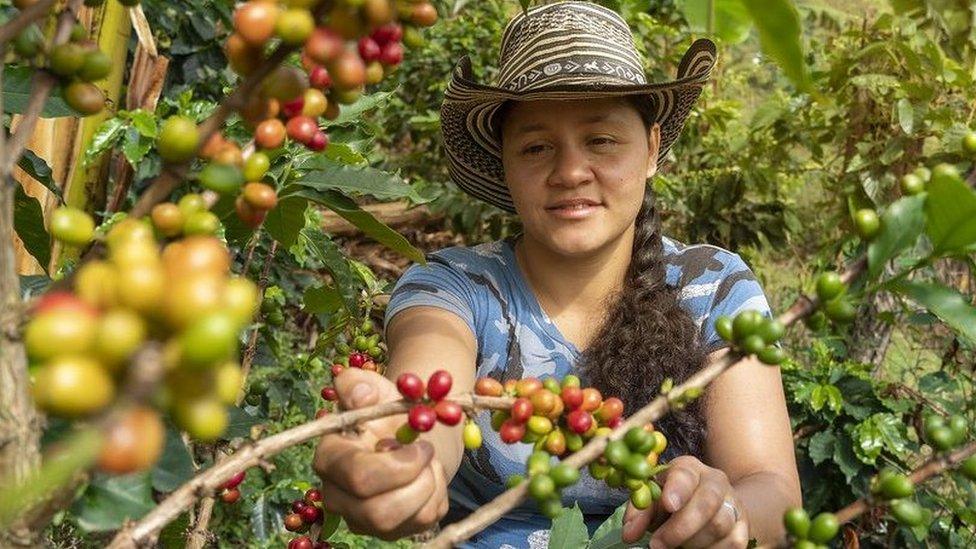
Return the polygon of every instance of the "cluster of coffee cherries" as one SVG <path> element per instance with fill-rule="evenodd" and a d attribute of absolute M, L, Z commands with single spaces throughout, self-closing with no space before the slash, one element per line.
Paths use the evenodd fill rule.
<path fill-rule="evenodd" d="M 377 332 L 372 321 L 367 318 L 361 324 L 354 326 L 352 330 L 341 335 L 334 344 L 335 354 L 333 358 L 332 373 L 334 377 L 347 368 L 356 368 L 383 373 L 383 361 L 385 353 L 381 338 L 381 334 Z"/>
<path fill-rule="evenodd" d="M 767 318 L 757 311 L 753 310 L 747 310 L 739 313 L 733 318 L 726 315 L 718 317 L 715 322 L 715 329 L 718 335 L 728 342 L 732 343 L 735 349 L 746 354 L 754 354 L 764 363 L 770 365 L 778 365 L 786 359 L 785 351 L 775 344 L 784 336 L 785 328 L 783 324 L 774 318 Z"/>
<path fill-rule="evenodd" d="M 847 287 L 839 274 L 833 271 L 827 271 L 819 275 L 816 281 L 816 293 L 820 302 L 820 309 L 808 318 L 807 323 L 811 328 L 818 329 L 822 328 L 828 319 L 840 324 L 846 324 L 854 320 L 856 316 L 856 308 L 847 293 Z"/>
<path fill-rule="evenodd" d="M 175 202 L 163 202 L 153 207 L 150 214 L 150 219 L 157 235 L 163 238 L 175 238 L 195 235 L 212 236 L 217 233 L 221 225 L 218 217 L 213 213 L 209 211 L 208 204 L 201 194 L 194 193 L 188 193 Z"/>
<path fill-rule="evenodd" d="M 578 376 L 567 375 L 561 383 L 554 378 L 547 378 L 542 381 L 533 377 L 506 381 L 504 385 L 495 379 L 487 377 L 478 379 L 475 386 L 476 395 L 497 397 L 507 395 L 516 397 L 510 410 L 494 410 L 491 420 L 493 429 L 498 432 L 502 441 L 509 444 L 523 442 L 535 444 L 537 450 L 544 450 L 553 456 L 561 456 L 569 452 L 574 452 L 583 446 L 584 441 L 595 436 L 600 428 L 611 430 L 622 423 L 623 403 L 616 396 L 604 400 L 600 392 L 592 387 L 582 388 Z"/>
<path fill-rule="evenodd" d="M 229 505 L 235 504 L 241 498 L 241 493 L 239 487 L 244 480 L 246 475 L 246 471 L 239 471 L 220 486 L 219 498 L 222 502 Z"/>
<path fill-rule="evenodd" d="M 458 403 L 444 399 L 450 391 L 453 382 L 451 374 L 444 370 L 438 370 L 431 374 L 426 383 L 417 375 L 409 372 L 402 374 L 397 378 L 396 383 L 399 392 L 406 400 L 416 402 L 409 411 L 407 422 L 398 429 L 395 434 L 396 441 L 402 444 L 408 444 L 414 441 L 420 433 L 431 431 L 438 422 L 451 426 L 459 424 L 464 416 L 464 410 Z"/>
<path fill-rule="evenodd" d="M 952 415 L 947 418 L 935 413 L 930 413 L 923 418 L 923 432 L 925 441 L 929 443 L 936 452 L 948 452 L 958 447 L 967 441 L 969 433 L 969 424 L 965 416 L 957 414 Z"/>
<path fill-rule="evenodd" d="M 323 496 L 319 490 L 314 488 L 306 491 L 303 498 L 295 500 L 290 505 L 290 513 L 286 515 L 283 520 L 285 529 L 291 532 L 303 533 L 308 531 L 313 525 L 322 525 L 327 515 L 322 507 Z M 330 543 L 323 541 L 314 542 L 307 536 L 300 536 L 291 540 L 288 545 L 288 549 L 326 549 L 330 547 Z"/>
<path fill-rule="evenodd" d="M 270 157 L 262 151 L 256 151 L 245 157 L 240 146 L 219 133 L 213 134 L 200 148 L 201 136 L 197 124 L 189 118 L 177 115 L 166 119 L 161 126 L 156 148 L 162 160 L 172 163 L 190 162 L 197 155 L 209 161 L 196 176 L 201 186 L 221 195 L 235 196 L 235 207 L 239 219 L 247 226 L 255 228 L 263 222 L 268 212 L 277 205 L 278 198 L 276 189 L 263 181 L 270 167 Z M 194 207 L 199 213 L 196 219 L 191 219 L 176 209 L 177 204 L 167 203 L 157 205 L 153 212 L 153 220 L 166 237 L 189 232 L 213 234 L 219 227 L 219 220 L 204 207 Z"/>
<path fill-rule="evenodd" d="M 787 510 L 783 518 L 785 527 L 793 542 L 793 549 L 826 549 L 831 541 L 838 534 L 840 527 L 839 522 L 834 514 L 827 512 L 820 513 L 811 520 L 807 511 L 798 507 Z"/>
<path fill-rule="evenodd" d="M 924 510 L 917 502 L 910 498 L 914 495 L 914 485 L 909 477 L 892 468 L 884 468 L 871 480 L 870 489 L 872 495 L 887 502 L 889 511 L 893 518 L 903 525 L 911 527 L 920 525 L 924 518 Z"/>
<path fill-rule="evenodd" d="M 88 39 L 88 33 L 84 26 L 76 25 L 72 30 L 68 41 L 54 46 L 48 50 L 43 32 L 37 24 L 31 24 L 15 37 L 12 44 L 14 53 L 22 60 L 40 66 L 46 62 L 46 69 L 58 78 L 61 86 L 61 92 L 65 103 L 80 115 L 87 116 L 98 113 L 104 108 L 106 100 L 104 92 L 94 83 L 107 77 L 111 70 L 112 62 L 108 55 L 98 49 L 97 45 Z M 14 5 L 34 3 L 21 1 Z"/>
<path fill-rule="evenodd" d="M 126 218 L 112 225 L 105 236 L 107 258 L 85 262 L 74 274 L 72 291 L 54 291 L 39 297 L 24 333 L 24 343 L 32 365 L 34 399 L 40 408 L 50 414 L 70 419 L 85 418 L 103 410 L 114 401 L 118 386 L 126 381 L 133 356 L 148 343 L 157 342 L 161 348 L 166 381 L 154 402 L 171 411 L 177 424 L 198 440 L 211 441 L 222 435 L 229 421 L 226 406 L 234 404 L 243 379 L 236 357 L 239 333 L 250 323 L 258 303 L 257 287 L 245 278 L 230 276 L 231 256 L 223 243 L 214 237 L 194 235 L 169 242 L 161 249 L 152 225 L 145 219 Z M 135 439 L 153 448 L 156 429 L 148 428 Z"/>

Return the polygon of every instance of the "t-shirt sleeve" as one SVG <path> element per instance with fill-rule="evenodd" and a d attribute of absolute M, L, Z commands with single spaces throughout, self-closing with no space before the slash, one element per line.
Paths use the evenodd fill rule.
<path fill-rule="evenodd" d="M 445 259 L 431 254 L 426 265 L 414 264 L 400 277 L 393 290 L 385 313 L 384 324 L 384 338 L 386 328 L 397 313 L 405 309 L 416 306 L 433 306 L 452 312 L 464 320 L 474 334 L 478 333 L 476 327 L 476 307 L 477 301 L 476 286 L 465 273 Z"/>
<path fill-rule="evenodd" d="M 702 327 L 703 340 L 707 351 L 712 352 L 728 346 L 728 342 L 724 341 L 717 333 L 714 326 L 717 318 L 724 315 L 732 317 L 745 310 L 756 310 L 768 318 L 772 315 L 767 299 L 760 284 L 752 271 L 739 255 L 731 254 L 730 261 L 720 276 L 720 280 L 715 292 L 710 309 Z"/>

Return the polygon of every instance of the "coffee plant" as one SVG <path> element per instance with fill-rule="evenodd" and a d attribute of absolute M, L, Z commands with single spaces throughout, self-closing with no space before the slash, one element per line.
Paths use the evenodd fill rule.
<path fill-rule="evenodd" d="M 612 488 L 627 487 L 632 505 L 643 510 L 660 498 L 666 436 L 653 427 L 660 418 L 702 396 L 713 379 L 748 355 L 782 369 L 804 488 L 804 507 L 785 512 L 783 547 L 868 546 L 970 546 L 976 542 L 976 449 L 972 393 L 976 318 L 972 288 L 976 243 L 975 6 L 926 0 L 842 3 L 780 0 L 606 0 L 630 22 L 653 78 L 669 78 L 683 48 L 702 33 L 718 41 L 723 60 L 655 188 L 666 206 L 668 235 L 731 247 L 753 261 L 779 315 L 770 319 L 750 311 L 717 320 L 714 329 L 730 345 L 722 358 L 681 384 L 666 381 L 653 402 L 631 404 L 583 385 L 578 377 L 510 380 L 483 378 L 460 392 L 445 369 L 424 379 L 406 372 L 395 381 L 402 399 L 367 408 L 343 411 L 334 380 L 352 368 L 384 373 L 389 356 L 379 323 L 391 283 L 323 226 L 334 215 L 407 261 L 424 262 L 424 252 L 364 207 L 369 202 L 405 200 L 445 214 L 450 227 L 471 243 L 512 233 L 518 220 L 467 198 L 449 184 L 436 111 L 454 59 L 471 53 L 479 79 L 489 80 L 504 22 L 529 1 L 400 0 L 100 1 L 17 0 L 0 3 L 4 131 L 0 137 L 0 546 L 140 545 L 319 548 L 387 545 L 378 539 L 351 534 L 341 517 L 328 512 L 311 470 L 313 439 L 389 415 L 403 420 L 395 436 L 376 443 L 376 453 L 411 444 L 439 423 L 462 427 L 463 446 L 473 452 L 484 440 L 474 416 L 487 413 L 504 443 L 534 445 L 523 474 L 508 478 L 508 491 L 480 511 L 425 538 L 431 548 L 460 544 L 531 496 L 552 523 L 551 547 L 619 547 L 624 507 L 590 532 L 578 508 L 565 509 L 559 492 L 578 481 L 582 468 Z"/>

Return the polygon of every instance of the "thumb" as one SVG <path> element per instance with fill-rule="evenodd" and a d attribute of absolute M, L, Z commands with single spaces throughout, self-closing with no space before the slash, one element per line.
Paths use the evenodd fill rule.
<path fill-rule="evenodd" d="M 635 508 L 632 502 L 628 501 L 623 521 L 622 533 L 622 540 L 626 543 L 631 543 L 639 540 L 649 528 L 656 515 L 656 510 L 657 506 L 656 502 L 647 508 L 642 510 Z"/>
<path fill-rule="evenodd" d="M 335 377 L 334 385 L 342 408 L 347 410 L 361 408 L 401 398 L 395 386 L 390 380 L 375 372 L 354 368 L 345 369 L 340 375 Z"/>

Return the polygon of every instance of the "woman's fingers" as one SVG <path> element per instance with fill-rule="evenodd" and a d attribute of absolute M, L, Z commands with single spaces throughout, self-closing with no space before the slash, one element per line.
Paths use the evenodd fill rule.
<path fill-rule="evenodd" d="M 710 542 L 724 537 L 731 528 L 733 521 L 730 513 L 722 508 L 725 493 L 712 484 L 703 483 L 692 495 L 690 499 L 659 528 L 654 533 L 652 539 L 652 547 L 676 547 L 687 544 L 691 547 L 707 546 Z M 726 530 L 718 533 L 722 534 L 714 537 L 710 532 L 713 520 L 720 521 L 727 518 L 729 523 L 721 526 Z M 692 545 L 687 542 L 697 537 L 699 539 L 709 538 L 703 545 Z M 723 514 L 718 513 L 723 510 Z"/>
<path fill-rule="evenodd" d="M 652 523 L 660 523 L 662 513 L 658 512 L 659 503 L 655 502 L 648 508 L 642 510 L 635 508 L 631 502 L 628 502 L 624 517 L 622 533 L 622 540 L 627 543 L 635 542 L 641 538 L 648 529 L 652 527 Z"/>
<path fill-rule="evenodd" d="M 364 499 L 410 485 L 430 464 L 434 456 L 434 447 L 428 441 L 418 441 L 391 451 L 377 452 L 364 448 L 364 443 L 342 435 L 327 435 L 320 444 L 316 453 L 315 470 L 324 481 L 337 486 L 349 494 Z"/>
<path fill-rule="evenodd" d="M 447 486 L 446 475 L 441 464 L 438 460 L 433 460 L 430 466 L 430 470 L 435 480 L 435 486 L 433 494 L 426 502 L 417 513 L 404 522 L 396 529 L 390 533 L 386 539 L 391 540 L 426 531 L 436 525 L 447 512 Z"/>
<path fill-rule="evenodd" d="M 389 539 L 409 530 L 402 526 L 422 510 L 434 497 L 438 482 L 432 467 L 425 467 L 421 473 L 410 483 L 403 487 L 368 498 L 361 498 L 347 492 L 339 486 L 327 480 L 322 484 L 323 502 L 326 510 L 340 514 L 357 530 Z"/>

